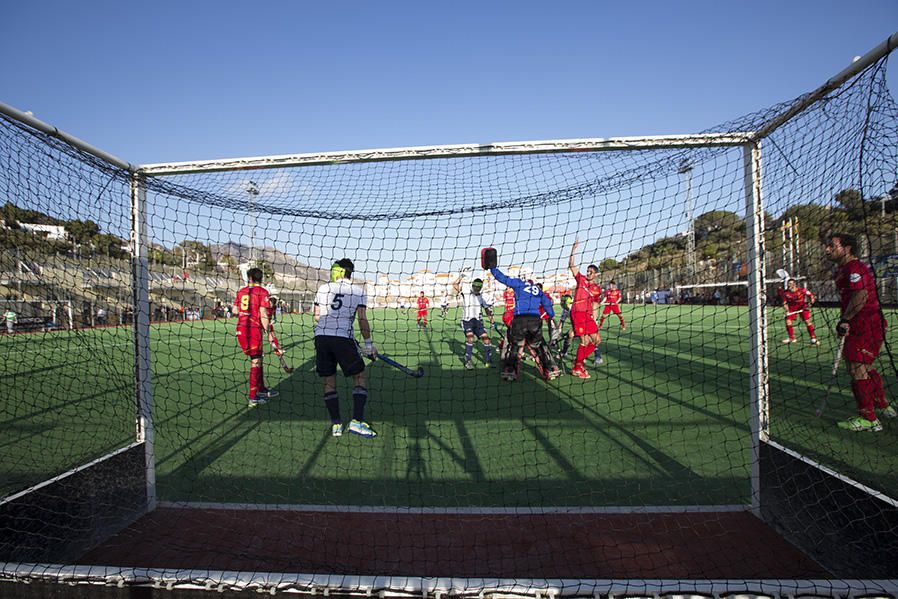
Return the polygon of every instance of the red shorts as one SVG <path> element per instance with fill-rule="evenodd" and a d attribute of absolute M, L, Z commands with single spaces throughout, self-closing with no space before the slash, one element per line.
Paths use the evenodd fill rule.
<path fill-rule="evenodd" d="M 878 311 L 872 313 L 862 313 L 855 316 L 849 323 L 850 327 L 849 334 L 846 339 L 843 351 L 843 356 L 846 361 L 871 365 L 875 359 L 879 355 L 884 338 L 884 324 Z"/>
<path fill-rule="evenodd" d="M 788 316 L 786 316 L 786 322 L 791 324 L 799 315 L 803 321 L 807 322 L 810 318 L 811 313 L 810 309 L 806 309 L 796 312 L 792 313 Z"/>
<path fill-rule="evenodd" d="M 251 357 L 263 355 L 262 342 L 262 329 L 257 327 L 249 327 L 237 330 L 237 336 L 238 342 L 244 354 Z"/>
<path fill-rule="evenodd" d="M 591 313 L 587 312 L 571 312 L 571 319 L 575 335 L 580 336 L 589 335 L 598 333 L 598 327 L 596 322 Z"/>
<path fill-rule="evenodd" d="M 428 314 L 428 311 L 426 310 L 419 310 L 417 313 L 417 317 L 420 318 L 426 318 Z"/>
<path fill-rule="evenodd" d="M 503 325 L 504 323 L 506 327 L 510 327 L 513 319 L 513 310 L 507 310 L 503 314 L 502 319 Z"/>
<path fill-rule="evenodd" d="M 609 313 L 613 313 L 617 315 L 621 315 L 621 310 L 619 305 L 615 304 L 609 304 L 604 307 L 603 315 L 608 315 Z"/>

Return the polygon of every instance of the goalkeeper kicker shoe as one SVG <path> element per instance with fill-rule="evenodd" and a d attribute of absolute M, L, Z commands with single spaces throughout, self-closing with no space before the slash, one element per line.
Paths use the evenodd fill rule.
<path fill-rule="evenodd" d="M 331 429 L 331 437 L 341 437 L 343 433 L 343 427 L 342 423 L 333 423 Z"/>
<path fill-rule="evenodd" d="M 361 436 L 365 438 L 373 438 L 377 436 L 377 434 L 367 423 L 354 419 L 350 422 L 349 429 L 350 433 Z"/>
<path fill-rule="evenodd" d="M 875 432 L 882 431 L 883 427 L 878 419 L 871 421 L 860 416 L 856 416 L 838 423 L 839 428 L 856 432 Z"/>

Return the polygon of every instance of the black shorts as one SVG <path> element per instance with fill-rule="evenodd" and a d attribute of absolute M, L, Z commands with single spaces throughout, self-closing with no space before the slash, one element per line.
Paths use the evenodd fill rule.
<path fill-rule="evenodd" d="M 535 346 L 543 342 L 541 330 L 542 326 L 542 319 L 536 315 L 518 315 L 514 317 L 508 336 L 510 340 L 513 344 L 522 343 L 526 342 L 532 346 Z"/>
<path fill-rule="evenodd" d="M 315 336 L 316 362 L 316 371 L 320 377 L 328 377 L 336 374 L 338 363 L 345 376 L 354 376 L 364 371 L 365 364 L 354 339 L 337 336 Z"/>

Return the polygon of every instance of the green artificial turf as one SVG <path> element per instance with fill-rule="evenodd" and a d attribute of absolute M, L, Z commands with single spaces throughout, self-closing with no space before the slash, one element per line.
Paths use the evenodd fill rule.
<path fill-rule="evenodd" d="M 463 369 L 464 339 L 455 309 L 445 318 L 432 309 L 429 329 L 417 329 L 414 310 L 370 310 L 369 315 L 378 349 L 408 366 L 425 368 L 424 378 L 412 378 L 379 361 L 367 370 L 370 397 L 365 417 L 380 435 L 371 441 L 349 434 L 333 439 L 314 362 L 311 315 L 287 315 L 276 326 L 294 373 L 281 372 L 273 356 L 266 356 L 266 380 L 281 396 L 254 410 L 246 406 L 248 362 L 236 345 L 233 320 L 154 324 L 151 329 L 156 472 L 159 500 L 183 502 L 468 507 L 743 505 L 750 502 L 751 446 L 748 335 L 748 311 L 745 307 L 623 306 L 628 329 L 622 333 L 613 315 L 603 331 L 604 366 L 590 367 L 591 380 L 566 377 L 548 383 L 538 378 L 531 361 L 524 364 L 519 381 L 507 383 L 483 363 L 482 345 L 475 345 L 475 371 Z M 134 441 L 133 333 L 129 327 L 0 337 L 4 394 L 0 408 L 0 497 L 13 493 Z M 893 497 L 898 496 L 898 422 L 883 422 L 887 430 L 873 435 L 839 431 L 834 422 L 855 413 L 844 366 L 822 419 L 813 416 L 829 378 L 835 342 L 825 325 L 836 312 L 815 309 L 822 346 L 811 347 L 802 326 L 796 327 L 801 344 L 783 345 L 782 311 L 770 310 L 770 438 Z M 351 382 L 341 376 L 338 385 L 345 421 L 351 417 Z M 896 377 L 886 355 L 878 367 L 888 382 Z"/>

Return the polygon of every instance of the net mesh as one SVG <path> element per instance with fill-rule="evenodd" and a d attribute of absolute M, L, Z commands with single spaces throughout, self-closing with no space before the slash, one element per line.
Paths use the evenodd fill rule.
<path fill-rule="evenodd" d="M 815 529 L 801 517 L 876 528 L 896 538 L 895 501 L 898 491 L 894 421 L 874 435 L 849 433 L 835 425 L 857 413 L 846 371 L 831 380 L 839 300 L 820 240 L 835 230 L 859 236 L 859 257 L 875 265 L 886 319 L 891 320 L 897 292 L 888 257 L 898 253 L 898 118 L 881 59 L 761 140 L 765 287 L 769 404 L 762 403 L 759 436 L 797 461 L 767 461 L 753 434 L 749 331 L 745 153 L 742 147 L 710 146 L 350 162 L 146 177 L 153 440 L 150 483 L 159 507 L 116 537 L 83 541 L 61 560 L 37 540 L 31 546 L 32 561 L 174 568 L 385 575 L 611 578 L 837 579 L 848 575 L 835 564 L 853 552 L 866 551 L 864 577 L 890 577 L 882 543 L 870 558 L 869 537 L 846 537 L 839 554 L 805 539 Z M 0 528 L 11 539 L 24 525 L 11 509 L 45 509 L 33 496 L 33 486 L 134 442 L 135 393 L 129 173 L 4 116 L 0 120 L 0 200 L 3 205 L 1 294 L 10 302 L 64 301 L 72 304 L 74 331 L 15 329 L 1 340 L 6 399 L 0 408 L 0 495 L 7 496 Z M 315 322 L 334 260 L 353 260 L 352 282 L 365 294 L 365 315 L 381 359 L 367 361 L 361 381 L 337 370 L 336 391 L 343 436 L 332 436 L 334 415 L 325 408 L 325 349 L 316 349 Z M 284 361 L 265 350 L 261 384 L 278 394 L 251 406 L 250 361 L 237 344 L 235 300 L 248 267 L 261 268 Z M 541 284 L 556 314 L 519 354 L 509 350 L 506 286 L 496 277 Z M 570 263 L 581 274 L 597 266 L 596 286 L 621 292 L 591 306 L 601 339 L 595 350 L 565 314 L 563 296 L 576 294 Z M 786 331 L 775 271 L 783 267 L 815 296 L 816 346 L 802 318 L 794 322 L 795 344 L 779 344 Z M 777 511 L 765 510 L 763 484 L 785 489 L 803 479 L 802 467 L 837 475 L 860 499 L 821 483 L 811 496 L 777 497 Z M 757 132 L 798 99 L 723 124 L 705 133 Z M 895 375 L 889 331 L 878 366 L 890 395 Z M 746 542 L 733 518 L 743 516 L 772 535 Z M 497 249 L 500 276 L 482 269 L 478 257 L 485 246 Z M 373 440 L 352 434 L 348 422 L 355 416 L 378 433 Z M 472 307 L 471 281 L 483 279 L 483 308 Z M 656 514 L 646 525 L 614 518 L 634 514 Z M 188 531 L 189 541 L 158 537 L 159 531 Z M 11 562 L 23 554 L 12 541 L 2 546 Z M 369 394 L 362 410 L 358 386 Z"/>

